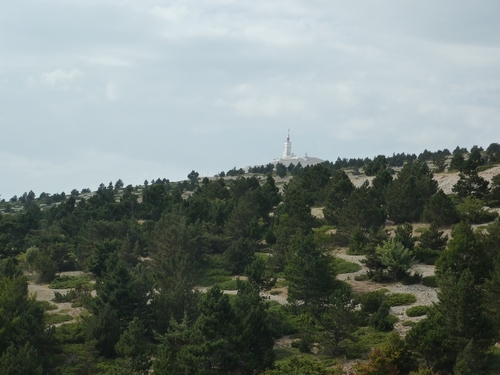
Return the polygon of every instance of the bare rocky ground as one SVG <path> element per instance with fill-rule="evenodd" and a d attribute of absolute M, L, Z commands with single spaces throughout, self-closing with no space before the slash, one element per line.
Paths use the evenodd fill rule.
<path fill-rule="evenodd" d="M 416 322 L 424 318 L 426 316 L 418 317 L 408 317 L 405 312 L 410 306 L 424 305 L 429 306 L 438 301 L 437 294 L 437 290 L 420 284 L 410 285 L 404 285 L 400 283 L 376 283 L 370 280 L 364 281 L 356 281 L 354 276 L 365 274 L 369 269 L 360 261 L 365 258 L 363 255 L 347 255 L 345 247 L 335 251 L 335 256 L 360 265 L 361 269 L 354 273 L 342 274 L 337 276 L 338 279 L 343 280 L 352 285 L 354 292 L 361 293 L 378 290 L 383 288 L 387 289 L 389 294 L 396 293 L 409 293 L 415 295 L 417 301 L 409 306 L 399 306 L 391 307 L 390 313 L 398 317 L 399 321 L 395 325 L 394 329 L 404 336 L 408 332 L 411 327 L 402 325 L 409 320 Z M 423 277 L 435 275 L 435 267 L 430 265 L 418 264 L 413 267 L 411 271 L 420 273 Z"/>
<path fill-rule="evenodd" d="M 459 172 L 446 172 L 444 173 L 434 173 L 434 180 L 438 181 L 438 186 L 447 194 L 452 193 L 452 187 L 456 184 L 459 179 Z M 348 175 L 355 186 L 359 187 L 367 180 L 371 183 L 375 176 L 367 176 L 363 174 L 355 175 L 349 172 Z M 479 173 L 479 175 L 489 181 L 496 175 L 500 173 L 500 166 L 496 166 Z M 395 174 L 394 178 L 398 177 Z"/>
<path fill-rule="evenodd" d="M 30 280 L 28 287 L 28 291 L 30 295 L 35 296 L 36 300 L 41 301 L 46 301 L 58 307 L 57 308 L 46 312 L 52 314 L 67 314 L 75 318 L 71 321 L 67 321 L 69 322 L 55 324 L 55 326 L 59 326 L 59 325 L 72 322 L 81 315 L 84 309 L 81 307 L 72 307 L 70 302 L 57 303 L 53 301 L 56 292 L 64 295 L 70 291 L 70 289 L 50 289 L 48 284 L 37 284 Z M 78 276 L 83 274 L 83 271 L 72 271 L 70 272 L 63 272 L 58 275 L 62 276 Z M 95 296 L 95 290 L 91 293 Z"/>

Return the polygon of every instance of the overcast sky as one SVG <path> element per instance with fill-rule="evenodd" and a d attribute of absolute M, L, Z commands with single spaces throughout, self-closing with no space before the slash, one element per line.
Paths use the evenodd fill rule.
<path fill-rule="evenodd" d="M 0 195 L 6 199 L 29 190 L 52 193 L 97 186 L 120 178 L 127 184 L 136 185 L 153 178 L 184 179 L 193 168 L 204 176 L 237 167 L 264 164 L 281 155 L 288 127 L 291 131 L 293 153 L 335 161 L 338 157 L 369 157 L 396 152 L 419 153 L 426 148 L 433 151 L 444 148 L 484 146 L 500 141 L 500 1 L 430 0 L 343 0 L 253 0 L 249 1 L 209 0 L 164 1 L 134 0 L 18 0 L 0 2 Z"/>

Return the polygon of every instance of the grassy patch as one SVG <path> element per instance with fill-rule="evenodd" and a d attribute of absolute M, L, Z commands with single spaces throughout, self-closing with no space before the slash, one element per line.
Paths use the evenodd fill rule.
<path fill-rule="evenodd" d="M 364 274 L 356 275 L 354 278 L 354 280 L 359 281 L 365 281 L 369 280 L 369 277 L 367 273 L 362 273 Z"/>
<path fill-rule="evenodd" d="M 208 265 L 201 276 L 199 284 L 203 286 L 209 287 L 215 284 L 222 284 L 226 282 L 231 281 L 231 271 L 225 270 L 222 266 L 222 258 L 219 256 L 211 256 L 209 259 Z"/>
<path fill-rule="evenodd" d="M 497 165 L 482 165 L 484 166 L 479 166 L 477 169 L 478 172 L 481 172 L 492 168 L 496 166 Z"/>
<path fill-rule="evenodd" d="M 39 301 L 39 303 L 42 307 L 44 311 L 49 311 L 56 310 L 58 307 L 54 304 L 51 303 L 47 301 Z"/>
<path fill-rule="evenodd" d="M 427 276 L 422 278 L 422 283 L 423 285 L 429 287 L 436 288 L 438 287 L 437 282 L 436 276 Z"/>
<path fill-rule="evenodd" d="M 395 294 L 391 294 L 387 295 L 386 300 L 390 307 L 391 306 L 402 306 L 409 305 L 416 302 L 416 298 L 415 295 L 408 293 L 393 293 Z"/>
<path fill-rule="evenodd" d="M 402 324 L 402 326 L 406 326 L 413 327 L 416 325 L 416 322 L 409 320 L 408 321 L 404 321 Z"/>
<path fill-rule="evenodd" d="M 399 318 L 397 316 L 390 314 L 386 317 L 386 319 L 389 323 L 390 324 L 394 325 L 395 324 L 398 322 L 399 322 Z"/>
<path fill-rule="evenodd" d="M 49 289 L 68 289 L 79 288 L 85 285 L 89 286 L 91 280 L 90 276 L 86 275 L 79 276 L 60 276 L 55 278 L 49 285 Z"/>
<path fill-rule="evenodd" d="M 420 306 L 415 306 L 411 307 L 406 310 L 406 315 L 410 317 L 416 317 L 426 315 L 429 310 L 430 307 L 428 306 L 418 305 Z"/>
<path fill-rule="evenodd" d="M 220 283 L 217 284 L 221 290 L 236 290 L 237 288 L 237 280 L 230 280 Z"/>
<path fill-rule="evenodd" d="M 427 226 L 418 227 L 414 229 L 414 232 L 422 234 L 420 233 L 422 233 L 426 231 L 427 229 L 428 231 L 429 225 L 425 225 Z"/>
<path fill-rule="evenodd" d="M 346 356 L 351 359 L 360 358 L 367 355 L 368 352 L 374 347 L 379 346 L 384 343 L 388 334 L 387 332 L 382 332 L 378 331 L 373 328 L 369 327 L 364 327 L 359 329 L 353 333 L 352 340 L 346 340 L 347 346 L 347 351 Z"/>
<path fill-rule="evenodd" d="M 288 285 L 287 281 L 283 278 L 279 278 L 276 282 L 275 286 L 276 288 L 280 288 L 288 286 Z"/>
<path fill-rule="evenodd" d="M 70 321 L 74 319 L 71 315 L 65 314 L 56 314 L 46 313 L 45 316 L 45 323 L 48 325 L 52 325 L 56 324 Z"/>
<path fill-rule="evenodd" d="M 269 258 L 269 253 L 263 252 L 255 252 L 255 256 L 264 260 L 264 261 L 268 262 Z"/>
<path fill-rule="evenodd" d="M 335 258 L 333 262 L 332 263 L 336 274 L 340 274 L 353 273 L 359 271 L 362 267 L 357 263 L 347 261 L 341 258 Z"/>
<path fill-rule="evenodd" d="M 299 355 L 300 354 L 298 349 L 289 347 L 291 348 L 283 348 L 275 349 L 274 351 L 276 358 L 275 356 L 276 361 L 282 360 Z"/>

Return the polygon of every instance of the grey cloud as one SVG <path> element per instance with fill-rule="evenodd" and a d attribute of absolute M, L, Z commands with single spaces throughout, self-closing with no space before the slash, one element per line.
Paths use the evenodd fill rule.
<path fill-rule="evenodd" d="M 498 1 L 352 1 L 232 1 L 226 0 L 158 1 L 140 0 L 117 1 L 49 0 L 42 2 L 21 0 L 0 5 L 0 101 L 0 134 L 3 141 L 0 150 L 0 192 L 4 198 L 30 189 L 51 191 L 81 187 L 119 178 L 134 184 L 153 178 L 183 179 L 192 168 L 208 174 L 238 166 L 265 163 L 280 155 L 286 129 L 291 128 L 295 152 L 333 160 L 340 157 L 366 157 L 380 153 L 407 152 L 477 144 L 485 145 L 497 141 L 500 116 L 500 26 L 496 19 L 500 9 Z"/>

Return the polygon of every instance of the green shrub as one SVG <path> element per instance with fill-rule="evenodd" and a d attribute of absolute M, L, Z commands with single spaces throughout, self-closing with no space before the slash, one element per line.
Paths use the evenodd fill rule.
<path fill-rule="evenodd" d="M 393 306 L 402 306 L 409 305 L 416 302 L 416 298 L 415 295 L 408 293 L 394 293 L 388 295 L 386 300 L 388 305 L 392 307 Z"/>
<path fill-rule="evenodd" d="M 368 243 L 368 239 L 363 231 L 359 225 L 357 225 L 352 232 L 349 241 L 349 245 L 347 253 L 351 255 L 362 255 L 366 254 Z"/>
<path fill-rule="evenodd" d="M 361 310 L 371 314 L 379 310 L 380 307 L 386 298 L 385 294 L 387 291 L 386 289 L 382 289 L 377 291 L 364 293 L 358 297 L 358 300 L 361 305 Z"/>
<path fill-rule="evenodd" d="M 389 274 L 394 280 L 401 280 L 416 262 L 412 252 L 401 243 L 393 239 L 389 239 L 376 248 L 376 252 L 382 265 L 386 267 Z"/>
<path fill-rule="evenodd" d="M 347 346 L 347 350 L 346 354 L 347 358 L 360 358 L 373 348 L 382 345 L 386 341 L 388 333 L 382 332 L 376 330 L 371 327 L 363 327 L 365 328 L 360 328 L 353 333 L 352 339 L 346 339 Z"/>
<path fill-rule="evenodd" d="M 56 291 L 53 299 L 54 302 L 59 303 L 71 302 L 76 299 L 76 294 L 75 290 L 72 289 L 65 294 L 64 295 Z"/>
<path fill-rule="evenodd" d="M 213 256 L 209 258 L 209 264 L 204 271 L 200 281 L 200 285 L 210 287 L 217 283 L 223 283 L 231 280 L 231 271 L 223 269 L 220 265 L 222 262 L 221 256 Z"/>
<path fill-rule="evenodd" d="M 357 263 L 347 261 L 341 258 L 335 258 L 333 262 L 333 266 L 336 274 L 340 274 L 353 273 L 359 271 L 362 267 Z"/>
<path fill-rule="evenodd" d="M 302 338 L 300 340 L 294 341 L 290 344 L 292 348 L 297 348 L 302 353 L 310 353 L 312 348 L 313 341 L 311 335 L 307 334 L 304 334 Z"/>
<path fill-rule="evenodd" d="M 287 335 L 296 333 L 298 329 L 294 316 L 289 306 L 284 306 L 280 304 L 276 301 L 270 301 L 268 311 L 269 321 L 272 332 L 273 337 L 278 338 Z"/>
<path fill-rule="evenodd" d="M 484 165 L 480 166 L 477 168 L 477 172 L 482 172 L 484 171 L 492 168 L 496 166 L 494 165 L 490 164 L 488 165 Z"/>
<path fill-rule="evenodd" d="M 59 276 L 54 279 L 49 285 L 49 289 L 68 289 L 79 288 L 85 285 L 90 285 L 91 278 L 87 275 L 82 275 L 80 276 Z"/>
<path fill-rule="evenodd" d="M 217 284 L 221 290 L 236 290 L 238 289 L 237 284 L 237 280 L 227 280 L 227 281 L 220 283 Z"/>
<path fill-rule="evenodd" d="M 58 342 L 64 344 L 82 344 L 85 340 L 85 332 L 84 328 L 82 324 L 75 322 L 70 323 L 66 324 L 60 326 L 55 329 L 54 335 L 57 341 Z"/>
<path fill-rule="evenodd" d="M 440 255 L 442 251 L 424 248 L 417 246 L 414 250 L 413 252 L 415 256 L 415 257 L 418 261 L 428 265 L 434 265 L 436 260 Z"/>
<path fill-rule="evenodd" d="M 39 303 L 42 307 L 44 311 L 49 311 L 56 310 L 58 307 L 55 305 L 47 301 L 39 301 Z"/>
<path fill-rule="evenodd" d="M 417 323 L 413 321 L 409 320 L 405 321 L 402 324 L 402 326 L 405 326 L 414 327 Z"/>
<path fill-rule="evenodd" d="M 457 205 L 457 209 L 461 218 L 468 221 L 473 224 L 480 224 L 492 221 L 498 216 L 498 212 L 491 212 L 484 208 L 485 204 L 482 200 L 471 196 L 467 196 L 469 197 L 464 198 L 462 202 Z"/>
<path fill-rule="evenodd" d="M 419 306 L 414 306 L 407 309 L 406 311 L 406 315 L 409 317 L 416 317 L 426 315 L 429 310 L 429 306 L 417 305 Z"/>
<path fill-rule="evenodd" d="M 70 321 L 74 319 L 71 315 L 65 314 L 50 313 L 46 313 L 45 316 L 45 324 L 50 325 L 52 325 L 65 322 Z"/>
<path fill-rule="evenodd" d="M 369 321 L 369 325 L 375 329 L 379 331 L 386 332 L 392 330 L 395 322 L 397 322 L 397 318 L 394 316 L 389 314 L 390 307 L 385 301 L 374 314 L 370 317 Z M 393 319 L 396 318 L 396 320 Z"/>
<path fill-rule="evenodd" d="M 438 287 L 437 283 L 437 279 L 436 276 L 427 276 L 422 278 L 422 283 L 423 285 L 429 287 L 436 288 Z"/>
<path fill-rule="evenodd" d="M 83 286 L 70 290 L 64 295 L 56 291 L 54 296 L 53 301 L 57 303 L 68 302 L 72 302 L 74 306 L 72 307 L 77 307 L 84 306 L 89 303 L 92 299 L 91 293 L 91 289 L 87 285 L 83 285 Z"/>
<path fill-rule="evenodd" d="M 354 278 L 354 280 L 359 281 L 366 281 L 370 279 L 368 274 L 367 273 L 363 273 L 363 274 L 356 275 Z"/>
<path fill-rule="evenodd" d="M 402 278 L 401 283 L 404 285 L 411 285 L 418 284 L 420 283 L 422 279 L 422 275 L 420 273 L 416 272 L 412 275 L 406 275 Z"/>

